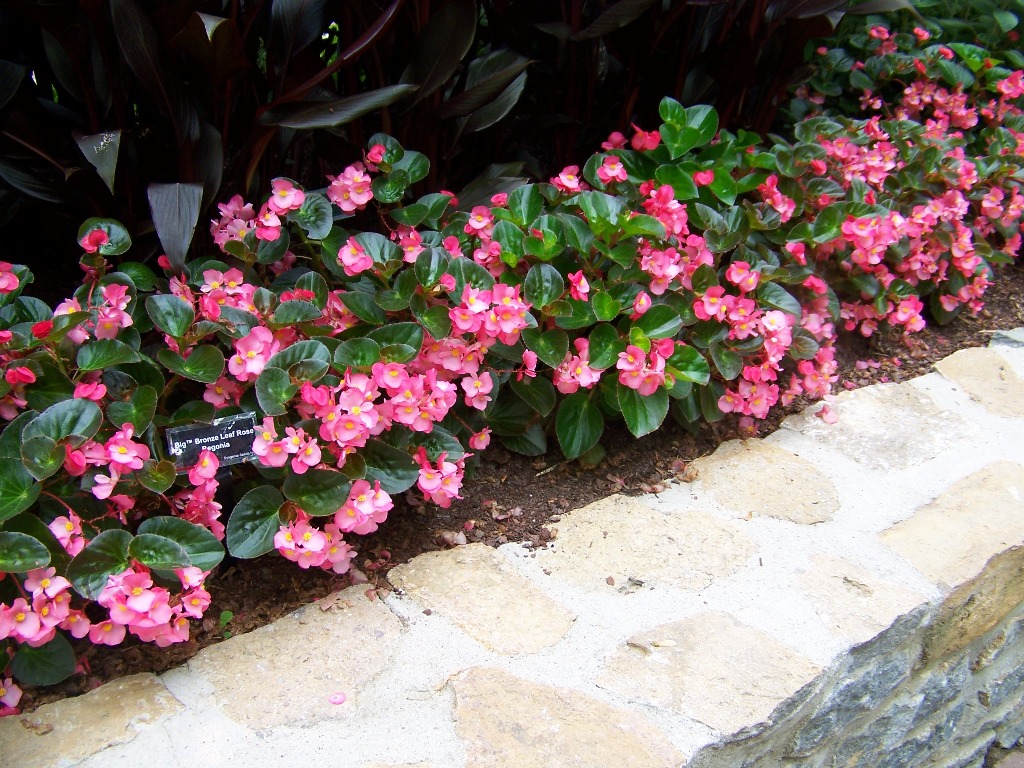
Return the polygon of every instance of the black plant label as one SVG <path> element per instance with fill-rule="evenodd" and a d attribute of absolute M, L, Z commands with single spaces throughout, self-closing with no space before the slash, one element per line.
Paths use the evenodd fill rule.
<path fill-rule="evenodd" d="M 169 455 L 173 456 L 177 471 L 186 470 L 197 463 L 201 450 L 209 450 L 217 456 L 221 466 L 225 466 L 244 462 L 253 459 L 255 455 L 252 450 L 256 429 L 256 415 L 253 411 L 218 419 L 209 424 L 199 424 L 175 427 L 167 430 L 166 435 Z"/>

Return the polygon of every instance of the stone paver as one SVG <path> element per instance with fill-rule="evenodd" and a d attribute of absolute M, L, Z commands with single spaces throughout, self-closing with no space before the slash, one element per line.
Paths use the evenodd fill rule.
<path fill-rule="evenodd" d="M 352 587 L 324 601 L 308 606 L 274 623 L 205 649 L 188 663 L 189 670 L 197 676 L 230 718 L 251 728 L 261 729 L 283 724 L 319 721 L 345 717 L 349 709 L 357 705 L 360 694 L 369 682 L 385 668 L 398 641 L 402 625 L 383 603 L 368 601 L 364 594 L 365 588 Z M 335 706 L 328 699 L 336 693 L 344 693 L 350 702 L 344 707 Z"/>
<path fill-rule="evenodd" d="M 139 674 L 116 680 L 82 696 L 54 702 L 23 716 L 0 718 L 0 763 L 11 768 L 50 768 L 61 760 L 68 762 L 81 760 L 107 747 L 131 741 L 143 729 L 153 726 L 182 709 L 181 705 L 159 680 L 152 674 Z"/>
<path fill-rule="evenodd" d="M 1024 384 L 1003 356 L 993 349 L 985 348 L 970 348 L 959 351 L 939 362 L 934 366 L 942 375 L 949 379 L 992 412 L 1004 416 L 1015 417 L 1024 416 Z"/>
<path fill-rule="evenodd" d="M 408 564 L 391 569 L 389 580 L 425 607 L 447 616 L 466 633 L 490 649 L 508 655 L 536 652 L 559 641 L 571 627 L 575 616 L 517 573 L 496 551 L 482 544 L 472 544 L 447 551 L 424 554 Z"/>
<path fill-rule="evenodd" d="M 456 728 L 465 743 L 468 768 L 624 768 L 675 768 L 685 762 L 686 756 L 677 751 L 666 736 L 638 714 L 568 689 L 530 682 L 498 669 L 477 667 L 468 670 L 454 679 Z"/>
<path fill-rule="evenodd" d="M 794 430 L 840 451 L 865 467 L 883 470 L 907 468 L 921 464 L 947 450 L 951 443 L 964 435 L 968 423 L 958 415 L 941 411 L 928 396 L 908 382 L 900 384 L 880 384 L 849 392 L 840 393 L 831 407 L 839 414 L 838 425 L 827 425 L 814 415 L 815 407 L 784 420 L 783 428 Z"/>
<path fill-rule="evenodd" d="M 693 462 L 700 481 L 721 504 L 744 517 L 766 516 L 803 524 L 813 524 L 830 520 L 839 507 L 835 486 L 828 477 L 807 460 L 763 441 L 755 440 L 724 442 L 712 456 Z"/>
<path fill-rule="evenodd" d="M 918 606 L 926 598 L 920 592 L 900 584 L 880 578 L 866 568 L 838 557 L 816 554 L 811 560 L 810 567 L 800 576 L 800 586 L 809 597 L 823 623 L 834 633 L 853 642 L 866 641 L 891 624 L 894 619 Z"/>
<path fill-rule="evenodd" d="M 977 574 L 989 558 L 1007 548 L 1024 542 L 1024 466 L 1010 462 L 996 462 L 956 483 L 931 503 L 917 510 L 913 516 L 882 533 L 881 540 L 909 561 L 936 584 L 955 586 Z"/>
<path fill-rule="evenodd" d="M 743 624 L 727 613 L 709 612 L 636 634 L 615 651 L 598 683 L 623 695 L 690 716 L 721 732 L 731 733 L 764 720 L 779 704 L 813 679 L 821 668 L 763 631 Z"/>
<path fill-rule="evenodd" d="M 566 515 L 558 524 L 558 536 L 552 549 L 538 553 L 538 560 L 549 570 L 554 579 L 565 579 L 588 590 L 616 591 L 632 579 L 656 586 L 669 586 L 686 590 L 703 590 L 716 579 L 735 573 L 755 554 L 756 547 L 739 524 L 720 520 L 707 513 L 685 510 L 666 513 L 624 496 L 611 496 Z"/>

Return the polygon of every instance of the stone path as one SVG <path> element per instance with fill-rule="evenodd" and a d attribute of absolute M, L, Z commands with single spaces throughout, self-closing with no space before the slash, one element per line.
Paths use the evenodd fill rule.
<path fill-rule="evenodd" d="M 990 744 L 1012 747 L 1024 731 L 1024 330 L 995 334 L 991 348 L 960 351 L 936 365 L 937 372 L 902 384 L 883 384 L 843 394 L 832 405 L 841 419 L 832 427 L 805 411 L 766 439 L 729 443 L 695 464 L 697 479 L 639 499 L 614 496 L 563 516 L 551 547 L 536 551 L 511 543 L 495 551 L 476 544 L 421 556 L 389 576 L 402 593 L 371 602 L 359 587 L 346 590 L 266 627 L 206 649 L 184 666 L 159 676 L 137 675 L 0 723 L 1 762 L 18 768 L 144 766 L 151 768 L 329 765 L 333 768 L 623 767 L 856 766 L 930 767 L 979 766 Z"/>

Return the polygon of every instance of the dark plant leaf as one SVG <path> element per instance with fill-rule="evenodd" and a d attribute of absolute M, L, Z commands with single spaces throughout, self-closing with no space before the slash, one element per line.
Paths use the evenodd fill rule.
<path fill-rule="evenodd" d="M 326 30 L 325 8 L 327 4 L 326 0 L 273 0 L 272 17 L 276 35 L 280 35 L 280 51 L 278 63 L 285 69 L 291 57 L 320 37 Z"/>
<path fill-rule="evenodd" d="M 412 60 L 402 75 L 400 82 L 418 84 L 420 88 L 416 102 L 430 95 L 447 82 L 457 70 L 472 44 L 477 26 L 477 10 L 475 0 L 448 0 L 433 13 L 426 25 L 416 37 Z"/>
<path fill-rule="evenodd" d="M 269 110 L 260 117 L 260 123 L 290 128 L 303 129 L 332 127 L 350 122 L 355 119 L 390 105 L 416 91 L 419 86 L 408 84 L 398 84 L 389 86 L 338 100 L 287 104 Z"/>
<path fill-rule="evenodd" d="M 471 86 L 467 83 L 466 90 L 442 104 L 436 113 L 439 118 L 468 115 L 490 103 L 506 89 L 529 65 L 531 61 L 511 51 L 498 51 L 490 56 L 500 58 L 505 65 L 477 83 Z"/>
<path fill-rule="evenodd" d="M 74 651 L 64 635 L 59 633 L 42 646 L 34 647 L 24 644 L 20 645 L 11 663 L 10 672 L 20 682 L 30 685 L 43 686 L 54 685 L 66 679 L 74 673 L 77 663 Z"/>
<path fill-rule="evenodd" d="M 573 40 L 584 40 L 599 37 L 626 26 L 641 15 L 654 4 L 656 0 L 622 0 L 609 7 L 591 24 L 585 29 L 573 36 Z"/>
<path fill-rule="evenodd" d="M 85 157 L 94 168 L 109 190 L 113 195 L 116 167 L 120 145 L 121 131 L 115 130 L 98 134 L 86 135 L 74 132 L 74 139 Z"/>
<path fill-rule="evenodd" d="M 498 122 L 511 112 L 522 96 L 527 80 L 527 75 L 524 71 L 493 101 L 469 115 L 461 125 L 461 130 L 465 133 L 471 133 L 486 129 Z"/>
<path fill-rule="evenodd" d="M 25 68 L 19 65 L 9 61 L 0 59 L 0 111 L 4 107 L 17 91 L 26 72 Z"/>
<path fill-rule="evenodd" d="M 191 244 L 198 218 L 203 195 L 202 184 L 151 184 L 147 190 L 153 222 L 158 236 L 175 273 L 180 274 L 183 270 L 188 250 Z"/>
<path fill-rule="evenodd" d="M 46 566 L 50 561 L 50 553 L 42 543 L 30 535 L 17 532 L 0 531 L 0 573 L 19 573 Z"/>

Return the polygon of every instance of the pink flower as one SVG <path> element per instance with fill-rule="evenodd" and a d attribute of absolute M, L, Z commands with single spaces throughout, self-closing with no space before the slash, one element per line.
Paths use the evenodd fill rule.
<path fill-rule="evenodd" d="M 563 192 L 572 194 L 581 191 L 585 186 L 580 178 L 578 166 L 567 166 L 557 176 L 550 179 L 551 184 Z"/>
<path fill-rule="evenodd" d="M 461 386 L 465 394 L 464 400 L 466 405 L 482 411 L 486 409 L 487 405 L 491 400 L 489 394 L 493 388 L 493 379 L 489 374 L 485 373 L 481 375 L 469 375 L 462 379 Z"/>
<path fill-rule="evenodd" d="M 304 191 L 295 185 L 291 180 L 284 178 L 277 178 L 272 180 L 272 193 L 268 203 L 269 208 L 279 215 L 301 208 L 305 199 Z"/>
<path fill-rule="evenodd" d="M 490 442 L 491 436 L 491 428 L 485 428 L 479 432 L 472 435 L 469 439 L 469 446 L 475 450 L 481 451 L 487 448 Z"/>
<path fill-rule="evenodd" d="M 589 293 L 590 287 L 582 270 L 577 272 L 568 274 L 568 278 L 570 282 L 570 293 L 572 298 L 579 301 L 586 301 Z"/>
<path fill-rule="evenodd" d="M 353 238 L 349 238 L 345 245 L 339 250 L 337 260 L 339 264 L 343 266 L 345 273 L 350 276 L 354 276 L 372 267 L 373 263 L 372 257 L 367 253 L 360 243 Z"/>
<path fill-rule="evenodd" d="M 631 319 L 636 320 L 648 311 L 652 305 L 652 301 L 649 295 L 646 292 L 642 291 L 635 297 L 633 304 L 633 314 L 631 315 Z"/>
<path fill-rule="evenodd" d="M 327 197 L 344 212 L 352 212 L 364 208 L 373 197 L 370 178 L 365 172 L 361 163 L 356 163 L 347 167 L 339 177 L 327 177 L 331 182 L 327 190 Z"/>
<path fill-rule="evenodd" d="M 213 452 L 204 449 L 201 452 L 195 465 L 189 470 L 188 475 L 189 482 L 193 485 L 201 485 L 208 480 L 212 480 L 216 475 L 219 468 L 219 459 Z"/>
<path fill-rule="evenodd" d="M 625 136 L 620 132 L 616 131 L 611 133 L 606 141 L 601 144 L 601 148 L 605 150 L 610 150 L 623 148 L 626 146 L 627 140 Z"/>
<path fill-rule="evenodd" d="M 146 445 L 132 441 L 134 426 L 129 423 L 125 423 L 120 430 L 113 435 L 104 446 L 107 452 L 110 461 L 119 472 L 128 469 L 141 469 L 144 461 L 150 459 L 150 450 Z"/>
<path fill-rule="evenodd" d="M 475 206 L 470 213 L 469 219 L 466 226 L 467 234 L 475 234 L 484 231 L 489 231 L 494 219 L 494 217 L 489 207 L 483 206 Z"/>
<path fill-rule="evenodd" d="M 597 175 L 604 184 L 608 184 L 616 182 L 625 182 L 628 178 L 627 172 L 620 158 L 609 155 L 604 158 L 602 165 L 597 168 Z"/>
<path fill-rule="evenodd" d="M 88 636 L 92 644 L 101 645 L 99 644 L 114 646 L 119 645 L 124 639 L 126 635 L 126 629 L 125 625 L 113 623 L 110 619 L 97 624 L 90 625 Z"/>
<path fill-rule="evenodd" d="M 109 242 L 109 238 L 106 232 L 98 228 L 92 230 L 85 235 L 80 242 L 81 247 L 88 253 L 95 253 L 101 247 Z"/>
<path fill-rule="evenodd" d="M 17 706 L 21 699 L 23 691 L 9 677 L 0 681 L 0 703 L 7 707 L 13 708 Z"/>
<path fill-rule="evenodd" d="M 714 170 L 708 169 L 709 170 L 704 170 L 694 173 L 693 178 L 695 185 L 699 187 L 710 185 L 714 180 Z"/>
<path fill-rule="evenodd" d="M 651 150 L 656 148 L 659 144 L 661 139 L 660 132 L 656 130 L 649 132 L 643 131 L 634 124 L 633 126 L 635 133 L 631 141 L 632 148 L 638 151 Z"/>

